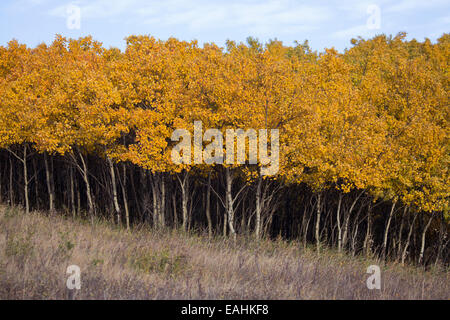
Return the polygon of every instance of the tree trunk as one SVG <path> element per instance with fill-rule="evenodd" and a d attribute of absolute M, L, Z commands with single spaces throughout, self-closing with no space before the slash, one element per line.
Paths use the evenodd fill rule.
<path fill-rule="evenodd" d="M 413 230 L 414 224 L 418 214 L 414 213 L 414 217 L 412 222 L 410 226 L 406 241 L 405 245 L 403 249 L 401 261 L 401 263 L 403 266 L 406 259 L 407 253 L 407 252 L 410 242 L 411 237 Z"/>
<path fill-rule="evenodd" d="M 229 202 L 225 201 L 225 210 L 223 216 L 223 236 L 226 237 L 227 235 L 228 230 L 227 226 L 228 222 L 227 216 L 228 212 L 228 203 Z M 219 210 L 219 205 L 217 205 L 217 210 Z"/>
<path fill-rule="evenodd" d="M 437 265 L 441 258 L 444 245 L 444 239 L 446 239 L 446 230 L 444 217 L 444 213 L 442 211 L 439 217 L 440 223 L 439 239 L 438 250 L 438 251 L 436 255 L 435 266 Z"/>
<path fill-rule="evenodd" d="M 339 193 L 339 198 L 337 212 L 337 218 L 338 236 L 338 252 L 341 252 L 342 246 L 342 229 L 340 219 L 340 214 L 342 199 L 342 195 L 343 194 Z"/>
<path fill-rule="evenodd" d="M 161 192 L 160 196 L 159 215 L 159 224 L 161 228 L 165 227 L 165 201 L 166 195 L 165 182 L 165 178 L 164 173 L 161 173 L 160 180 Z"/>
<path fill-rule="evenodd" d="M 352 256 L 355 256 L 356 252 L 356 241 L 358 233 L 358 231 L 360 223 L 359 218 L 362 210 L 364 206 L 364 204 L 363 203 L 358 211 L 356 216 L 354 220 L 354 232 L 353 232 L 351 245 L 352 251 Z"/>
<path fill-rule="evenodd" d="M 319 193 L 317 197 L 316 216 L 315 232 L 316 244 L 317 253 L 320 253 L 320 227 L 321 209 L 321 193 Z"/>
<path fill-rule="evenodd" d="M 37 178 L 38 171 L 36 161 L 36 160 L 34 157 L 32 158 L 33 170 L 35 174 L 34 183 L 34 192 L 35 206 L 38 210 L 40 207 L 39 190 L 39 185 L 38 176 Z M 50 212 L 52 212 L 51 210 Z"/>
<path fill-rule="evenodd" d="M 178 222 L 177 209 L 177 205 L 176 201 L 175 192 L 172 194 L 172 198 L 173 216 L 173 220 L 174 228 L 177 229 L 178 227 Z"/>
<path fill-rule="evenodd" d="M 368 207 L 367 220 L 367 224 L 366 233 L 364 241 L 363 248 L 365 252 L 366 256 L 367 256 L 370 254 L 371 250 L 371 230 L 372 226 L 371 225 L 372 222 L 371 217 L 372 203 L 370 200 Z"/>
<path fill-rule="evenodd" d="M 255 227 L 255 235 L 256 239 L 260 239 L 261 227 L 261 191 L 262 181 L 262 177 L 263 176 L 259 175 L 256 193 L 256 205 L 255 212 L 256 216 Z"/>
<path fill-rule="evenodd" d="M 135 205 L 135 209 L 137 212 L 137 216 L 140 218 L 142 218 L 142 212 L 140 202 L 139 203 L 135 185 L 135 181 L 134 174 L 135 176 L 135 171 L 133 167 L 131 167 L 130 177 L 131 189 L 133 193 L 133 197 L 132 198 L 134 201 Z"/>
<path fill-rule="evenodd" d="M 349 210 L 348 211 L 345 215 L 344 220 L 344 228 L 342 240 L 342 248 L 346 248 L 347 243 L 348 239 L 348 234 L 349 222 L 351 215 L 352 212 L 358 200 L 363 193 L 363 192 L 359 194 L 352 203 Z"/>
<path fill-rule="evenodd" d="M 401 217 L 401 221 L 399 230 L 398 235 L 398 239 L 397 243 L 398 243 L 396 256 L 397 255 L 396 259 L 398 262 L 400 258 L 401 260 L 402 242 L 403 230 L 404 226 L 404 222 L 406 217 L 408 206 L 407 207 L 405 204 L 403 213 Z"/>
<path fill-rule="evenodd" d="M 25 143 L 24 147 L 23 156 L 23 161 L 22 159 L 23 165 L 24 185 L 25 208 L 26 213 L 29 213 L 30 209 L 29 201 L 28 188 L 29 180 L 28 180 L 27 161 L 27 146 Z"/>
<path fill-rule="evenodd" d="M 115 169 L 114 164 L 111 158 L 107 156 L 107 160 L 109 165 L 111 180 L 113 198 L 113 202 L 116 215 L 117 223 L 120 227 L 121 223 L 121 218 L 120 209 L 118 201 L 117 191 L 116 180 Z"/>
<path fill-rule="evenodd" d="M 81 152 L 79 152 L 79 154 L 82 164 L 83 168 L 82 169 L 83 179 L 85 183 L 86 187 L 86 194 L 88 205 L 88 213 L 90 217 L 91 222 L 92 226 L 94 222 L 94 206 L 91 192 L 91 188 L 89 180 L 88 171 L 87 161 L 84 158 Z"/>
<path fill-rule="evenodd" d="M 153 226 L 154 228 L 158 228 L 159 224 L 159 209 L 158 205 L 159 205 L 157 190 L 154 181 L 151 182 L 152 195 L 153 199 L 152 204 L 153 208 L 152 213 Z M 153 177 L 152 181 L 154 179 Z"/>
<path fill-rule="evenodd" d="M 418 263 L 420 264 L 423 262 L 424 252 L 425 247 L 426 233 L 430 225 L 433 218 L 433 214 L 429 219 L 428 223 L 427 223 L 422 232 L 421 241 L 421 246 L 419 258 Z"/>
<path fill-rule="evenodd" d="M 69 176 L 70 174 L 70 190 L 71 206 L 72 214 L 75 219 L 76 212 L 75 203 L 74 185 L 73 168 L 71 164 L 69 170 L 70 171 Z"/>
<path fill-rule="evenodd" d="M 387 242 L 389 229 L 391 221 L 394 211 L 396 203 L 396 201 L 394 201 L 391 207 L 391 208 L 387 223 L 385 228 L 383 240 L 382 251 L 383 259 L 385 259 L 387 254 Z"/>
<path fill-rule="evenodd" d="M 233 237 L 234 240 L 236 240 L 236 234 L 234 226 L 234 211 L 233 206 L 232 189 L 232 185 L 233 179 L 231 171 L 232 170 L 228 167 L 225 168 L 226 182 L 226 193 L 227 211 L 227 215 L 228 225 L 230 232 Z"/>
<path fill-rule="evenodd" d="M 210 239 L 212 236 L 212 224 L 210 204 L 211 188 L 211 173 L 208 174 L 208 179 L 206 197 L 206 214 L 208 226 L 208 235 Z"/>
<path fill-rule="evenodd" d="M 244 234 L 246 232 L 245 225 L 246 212 L 245 205 L 245 198 L 242 202 L 241 211 L 241 220 L 239 233 Z"/>
<path fill-rule="evenodd" d="M 183 220 L 182 223 L 182 227 L 184 231 L 187 231 L 188 223 L 188 201 L 187 196 L 188 190 L 185 190 L 188 188 L 188 184 L 183 183 L 182 188 L 182 216 Z"/>
<path fill-rule="evenodd" d="M 179 181 L 182 194 L 182 227 L 184 231 L 188 231 L 188 203 L 189 183 L 189 172 L 185 171 L 182 180 L 177 174 L 177 177 Z"/>
<path fill-rule="evenodd" d="M 48 189 L 49 199 L 49 210 L 52 212 L 54 209 L 55 194 L 54 192 L 53 171 L 53 166 L 49 164 L 49 161 L 47 153 L 48 152 L 44 152 L 44 161 L 46 173 L 47 191 Z"/>
<path fill-rule="evenodd" d="M 305 231 L 306 227 L 305 224 L 307 212 L 307 205 L 305 205 L 303 212 L 301 223 L 301 227 L 299 233 L 300 231 L 300 240 L 305 244 L 306 242 L 306 236 Z M 305 245 L 303 246 L 305 247 Z"/>
<path fill-rule="evenodd" d="M 124 204 L 125 213 L 126 225 L 127 230 L 131 229 L 130 228 L 129 209 L 126 189 L 127 183 L 126 167 L 124 163 L 122 164 L 123 174 L 123 182 L 121 183 L 122 195 L 123 200 Z"/>
<path fill-rule="evenodd" d="M 308 218 L 305 225 L 304 229 L 303 244 L 304 249 L 306 249 L 307 243 L 307 239 L 310 222 L 311 219 L 313 215 L 314 208 L 311 205 L 311 210 L 309 212 Z M 306 212 L 307 211 L 305 207 L 305 214 Z"/>

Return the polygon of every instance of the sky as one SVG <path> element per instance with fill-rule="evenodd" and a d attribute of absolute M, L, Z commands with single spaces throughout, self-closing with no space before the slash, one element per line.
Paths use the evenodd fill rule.
<path fill-rule="evenodd" d="M 379 0 L 359 1 L 333 0 L 329 1 L 271 0 L 207 0 L 193 1 L 171 0 L 158 1 L 130 0 L 77 0 L 73 1 L 57 0 L 1 0 L 0 5 L 0 45 L 5 46 L 10 40 L 15 39 L 32 47 L 42 42 L 51 43 L 57 33 L 70 38 L 76 38 L 88 35 L 103 43 L 105 47 L 117 47 L 123 50 L 125 46 L 124 38 L 129 35 L 146 34 L 161 39 L 173 37 L 183 40 L 197 40 L 200 44 L 213 42 L 223 47 L 227 39 L 243 43 L 249 35 L 258 39 L 263 43 L 270 39 L 277 39 L 290 46 L 296 41 L 302 42 L 307 39 L 311 47 L 318 51 L 333 47 L 340 51 L 350 47 L 350 40 L 357 37 L 370 38 L 381 33 L 394 35 L 400 32 L 407 32 L 409 39 L 415 38 L 420 41 L 428 38 L 434 41 L 446 32 L 450 32 L 450 0 L 399 0 L 395 1 Z"/>

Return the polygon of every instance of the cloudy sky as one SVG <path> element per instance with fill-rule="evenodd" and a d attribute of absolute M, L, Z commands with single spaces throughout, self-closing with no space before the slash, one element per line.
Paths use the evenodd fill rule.
<path fill-rule="evenodd" d="M 313 49 L 321 51 L 326 47 L 334 47 L 341 51 L 348 47 L 352 37 L 361 36 L 365 38 L 382 33 L 394 35 L 401 31 L 406 31 L 410 38 L 422 40 L 426 37 L 435 40 L 445 32 L 450 32 L 450 0 L 399 0 L 395 1 L 379 0 L 360 1 L 340 0 L 325 1 L 319 0 L 304 1 L 296 0 L 202 0 L 198 1 L 168 0 L 163 1 L 125 0 L 77 0 L 73 1 L 57 0 L 1 0 L 0 5 L 0 46 L 14 38 L 33 47 L 41 42 L 50 43 L 57 33 L 74 38 L 91 34 L 96 40 L 103 42 L 106 47 L 114 46 L 123 49 L 125 45 L 124 37 L 133 34 L 147 34 L 163 39 L 174 37 L 183 40 L 197 39 L 200 43 L 214 42 L 223 47 L 226 40 L 244 41 L 249 35 L 264 41 L 276 38 L 287 44 L 292 44 L 294 40 L 302 41 L 308 39 Z"/>

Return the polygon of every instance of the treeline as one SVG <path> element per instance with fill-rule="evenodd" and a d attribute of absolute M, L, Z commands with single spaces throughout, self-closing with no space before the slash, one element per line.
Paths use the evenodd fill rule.
<path fill-rule="evenodd" d="M 448 263 L 449 199 L 449 77 L 450 35 L 445 34 L 435 42 L 405 41 L 405 33 L 392 37 L 381 35 L 369 40 L 353 39 L 351 48 L 342 53 L 330 48 L 321 53 L 312 51 L 307 42 L 288 47 L 276 40 L 264 45 L 249 37 L 246 44 L 228 41 L 225 49 L 209 43 L 200 48 L 195 41 L 159 40 L 146 36 L 129 36 L 125 52 L 113 48 L 107 49 L 90 37 L 73 40 L 58 36 L 51 45 L 41 44 L 33 49 L 13 40 L 0 49 L 0 201 L 24 206 L 26 211 L 40 209 L 63 212 L 92 219 L 105 217 L 126 228 L 135 223 L 146 223 L 155 228 L 175 227 L 235 238 L 239 235 L 300 239 L 304 246 L 314 242 L 318 250 L 325 245 L 355 254 L 376 255 L 386 259 L 423 264 Z M 261 176 L 261 163 L 239 165 L 173 164 L 171 133 L 178 128 L 192 130 L 196 120 L 202 121 L 204 129 L 278 129 L 280 140 L 279 172 L 272 176 Z"/>

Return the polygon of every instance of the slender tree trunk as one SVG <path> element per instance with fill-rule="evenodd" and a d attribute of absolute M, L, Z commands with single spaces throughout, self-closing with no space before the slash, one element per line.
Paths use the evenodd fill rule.
<path fill-rule="evenodd" d="M 29 213 L 30 211 L 29 199 L 28 190 L 28 183 L 29 185 L 27 166 L 27 146 L 25 143 L 24 147 L 23 156 L 23 165 L 24 185 L 24 189 L 25 205 L 25 209 L 26 213 Z"/>
<path fill-rule="evenodd" d="M 325 216 L 323 220 L 323 224 L 322 229 L 320 232 L 320 238 L 323 243 L 327 243 L 328 241 L 328 227 L 329 221 L 328 223 L 331 214 L 331 210 L 326 210 L 325 205 L 326 204 L 323 204 L 322 213 L 325 213 Z"/>
<path fill-rule="evenodd" d="M 340 218 L 340 213 L 342 201 L 342 195 L 340 192 L 339 194 L 338 206 L 337 211 L 337 218 L 338 236 L 338 252 L 341 252 L 342 246 L 342 230 Z"/>
<path fill-rule="evenodd" d="M 308 232 L 310 223 L 311 218 L 312 219 L 314 209 L 312 206 L 306 223 L 305 228 L 303 240 L 303 245 L 304 249 L 306 249 L 307 241 Z"/>
<path fill-rule="evenodd" d="M 121 184 L 123 201 L 124 203 L 125 216 L 126 222 L 126 227 L 128 231 L 130 228 L 130 224 L 129 209 L 127 195 L 127 178 L 126 167 L 125 163 L 122 164 L 123 176 L 123 181 Z"/>
<path fill-rule="evenodd" d="M 39 190 L 39 184 L 38 175 L 37 177 L 38 171 L 36 161 L 36 160 L 33 156 L 32 160 L 33 168 L 35 175 L 33 186 L 34 184 L 34 192 L 35 206 L 38 210 L 40 207 Z M 50 212 L 52 212 L 51 210 Z"/>
<path fill-rule="evenodd" d="M 356 216 L 354 220 L 354 231 L 352 237 L 351 245 L 352 251 L 352 256 L 355 256 L 356 252 L 356 242 L 359 226 L 360 223 L 359 218 L 362 210 L 364 206 L 364 204 L 363 203 L 358 211 Z"/>
<path fill-rule="evenodd" d="M 261 236 L 263 237 L 269 234 L 270 230 L 272 225 L 274 212 L 274 208 L 273 207 L 270 211 L 267 219 L 262 219 L 262 226 L 264 227 L 260 228 L 264 231 L 263 232 Z"/>
<path fill-rule="evenodd" d="M 208 226 L 208 235 L 210 239 L 212 236 L 212 226 L 211 211 L 210 206 L 211 186 L 211 173 L 208 174 L 208 179 L 206 195 L 206 214 Z"/>
<path fill-rule="evenodd" d="M 228 213 L 228 203 L 229 202 L 225 201 L 225 210 L 223 216 L 223 236 L 226 237 L 227 235 L 228 229 L 227 224 L 228 226 L 228 221 L 227 217 Z M 217 204 L 217 211 L 219 207 Z"/>
<path fill-rule="evenodd" d="M 159 223 L 160 227 L 165 227 L 165 200 L 166 196 L 165 179 L 164 173 L 161 173 L 160 180 L 161 189 L 160 202 L 159 219 Z"/>
<path fill-rule="evenodd" d="M 407 252 L 410 242 L 411 237 L 413 230 L 414 224 L 418 214 L 416 213 L 414 213 L 413 221 L 412 222 L 409 229 L 405 245 L 403 249 L 401 261 L 401 263 L 403 266 L 406 259 L 407 253 Z"/>
<path fill-rule="evenodd" d="M 44 160 L 46 175 L 47 188 L 49 196 L 49 210 L 52 212 L 54 209 L 54 205 L 55 197 L 54 188 L 52 166 L 50 166 L 47 152 L 44 152 Z"/>
<path fill-rule="evenodd" d="M 424 228 L 422 232 L 421 239 L 421 246 L 419 258 L 418 263 L 420 264 L 423 262 L 424 252 L 425 247 L 426 233 L 428 229 L 431 224 L 432 218 L 433 220 L 433 215 L 429 218 L 428 222 Z"/>
<path fill-rule="evenodd" d="M 69 168 L 70 182 L 70 190 L 71 206 L 72 214 L 75 219 L 76 212 L 75 203 L 74 185 L 73 168 L 71 164 Z"/>
<path fill-rule="evenodd" d="M 186 179 L 183 184 L 181 189 L 182 193 L 182 216 L 183 220 L 182 224 L 183 230 L 187 231 L 188 223 L 188 201 L 187 196 L 188 190 L 185 190 L 189 187 L 188 186 Z"/>
<path fill-rule="evenodd" d="M 348 211 L 345 215 L 344 220 L 344 228 L 342 240 L 342 248 L 346 248 L 349 236 L 348 235 L 349 223 L 351 215 L 356 204 L 358 200 L 363 193 L 362 191 L 356 198 L 355 198 L 351 205 L 349 210 Z"/>
<path fill-rule="evenodd" d="M 321 200 L 321 193 L 319 193 L 317 197 L 316 216 L 315 232 L 316 244 L 317 253 L 320 253 L 320 227 L 321 209 L 321 205 L 322 207 Z"/>
<path fill-rule="evenodd" d="M 90 217 L 91 222 L 92 226 L 94 222 L 94 206 L 91 192 L 91 188 L 89 180 L 87 162 L 81 152 L 79 152 L 79 154 L 82 164 L 83 168 L 82 173 L 83 173 L 83 177 L 86 187 L 86 194 L 88 205 L 88 213 Z"/>
<path fill-rule="evenodd" d="M 227 213 L 228 225 L 230 232 L 233 237 L 234 240 L 236 240 L 236 233 L 234 227 L 234 211 L 233 206 L 232 189 L 232 185 L 233 179 L 231 171 L 232 170 L 228 167 L 225 168 L 226 182 L 226 200 L 228 205 L 227 208 Z"/>
<path fill-rule="evenodd" d="M 259 174 L 257 187 L 256 194 L 256 205 L 255 212 L 256 216 L 255 227 L 255 235 L 256 239 L 260 239 L 261 227 L 261 194 L 262 178 L 261 174 Z"/>
<path fill-rule="evenodd" d="M 175 194 L 174 192 L 172 195 L 172 200 L 173 214 L 173 218 L 174 228 L 177 229 L 178 227 L 178 221 L 177 210 L 177 206 Z"/>
<path fill-rule="evenodd" d="M 372 225 L 371 213 L 372 207 L 372 203 L 370 200 L 368 207 L 367 220 L 367 224 L 366 233 L 364 241 L 363 248 L 365 252 L 366 256 L 368 256 L 371 252 L 371 233 Z"/>
<path fill-rule="evenodd" d="M 394 211 L 396 203 L 396 201 L 394 201 L 391 207 L 391 208 L 388 219 L 385 229 L 384 233 L 382 249 L 383 259 L 385 259 L 387 254 L 387 244 L 389 229 L 391 221 Z"/>
<path fill-rule="evenodd" d="M 397 251 L 396 255 L 397 255 L 396 259 L 398 262 L 401 258 L 403 232 L 404 226 L 404 222 L 406 217 L 408 206 L 407 207 L 405 204 L 403 213 L 401 217 L 401 221 L 398 234 L 398 244 Z"/>
<path fill-rule="evenodd" d="M 189 184 L 189 172 L 185 171 L 182 180 L 177 174 L 177 178 L 180 184 L 180 188 L 182 193 L 182 227 L 184 231 L 188 231 L 188 204 Z"/>
<path fill-rule="evenodd" d="M 359 223 L 356 224 L 356 225 L 354 234 L 352 238 L 352 256 L 355 256 L 356 252 L 356 241 L 358 233 L 359 225 Z"/>
<path fill-rule="evenodd" d="M 300 238 L 303 243 L 307 242 L 306 241 L 306 236 L 305 231 L 306 227 L 305 224 L 307 212 L 307 205 L 305 205 L 303 212 L 301 223 L 301 227 L 299 233 L 300 231 Z"/>
<path fill-rule="evenodd" d="M 439 218 L 440 224 L 439 238 L 438 251 L 436 255 L 435 265 L 436 267 L 440 260 L 442 255 L 444 239 L 446 238 L 446 230 L 444 217 L 444 213 L 442 211 L 441 213 L 438 218 Z"/>
<path fill-rule="evenodd" d="M 117 223 L 120 227 L 121 223 L 121 216 L 120 207 L 118 201 L 117 188 L 116 183 L 116 179 L 114 163 L 110 157 L 107 157 L 107 161 L 109 165 L 111 180 L 112 191 L 113 197 L 113 202 L 116 215 Z"/>
<path fill-rule="evenodd" d="M 159 209 L 158 204 L 159 206 L 158 196 L 155 183 L 152 181 L 151 185 L 153 201 L 152 202 L 153 207 L 152 214 L 153 226 L 154 228 L 158 228 L 159 224 Z"/>
<path fill-rule="evenodd" d="M 135 170 L 134 172 L 133 167 L 131 167 L 130 178 L 131 186 L 132 192 L 133 190 L 133 195 L 132 199 L 134 200 L 135 205 L 135 209 L 137 212 L 137 216 L 141 218 L 142 218 L 142 213 L 140 203 L 138 200 L 137 193 L 135 185 L 135 180 L 134 176 Z"/>
<path fill-rule="evenodd" d="M 245 203 L 245 198 L 242 202 L 241 211 L 241 217 L 240 230 L 239 230 L 241 234 L 244 234 L 246 232 L 245 229 L 245 220 L 246 216 Z"/>
<path fill-rule="evenodd" d="M 80 183 L 78 179 L 75 179 L 75 187 L 77 199 L 77 215 L 80 216 L 81 216 L 81 198 Z"/>

